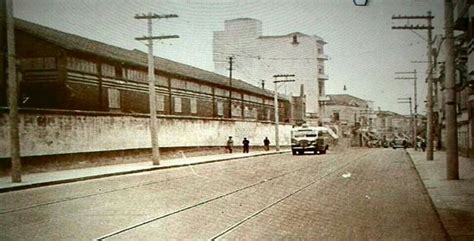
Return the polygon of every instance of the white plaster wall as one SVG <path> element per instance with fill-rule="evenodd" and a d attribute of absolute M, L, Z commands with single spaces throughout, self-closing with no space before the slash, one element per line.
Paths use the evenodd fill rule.
<path fill-rule="evenodd" d="M 27 156 L 61 154 L 134 149 L 151 147 L 148 118 L 139 116 L 105 116 L 83 115 L 53 114 L 20 114 L 20 140 L 21 156 Z M 262 145 L 263 139 L 267 136 L 274 144 L 274 125 L 269 123 L 263 123 L 252 121 L 222 121 L 216 120 L 159 118 L 159 141 L 160 147 L 188 147 L 211 146 L 224 146 L 228 136 L 232 136 L 236 145 L 240 145 L 244 136 L 251 140 L 251 145 Z M 8 115 L 3 112 L 0 116 L 0 158 L 9 157 L 9 128 Z M 289 145 L 291 125 L 280 125 L 280 145 Z"/>

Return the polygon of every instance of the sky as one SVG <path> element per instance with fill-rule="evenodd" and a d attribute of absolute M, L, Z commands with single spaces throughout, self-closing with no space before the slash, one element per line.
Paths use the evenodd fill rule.
<path fill-rule="evenodd" d="M 413 80 L 397 80 L 394 72 L 418 70 L 418 99 L 419 113 L 425 114 L 424 102 L 427 87 L 425 82 L 427 67 L 427 63 L 412 63 L 412 61 L 427 61 L 427 30 L 392 30 L 391 27 L 409 24 L 427 25 L 427 20 L 392 20 L 392 15 L 427 15 L 428 10 L 432 12 L 434 29 L 433 36 L 444 34 L 443 22 L 444 12 L 442 0 L 368 0 L 367 6 L 359 7 L 354 5 L 352 0 L 188 0 L 14 0 L 14 13 L 15 17 L 112 45 L 128 49 L 137 49 L 147 52 L 145 44 L 134 39 L 145 35 L 147 30 L 146 21 L 134 19 L 134 15 L 151 12 L 158 14 L 178 14 L 178 18 L 162 19 L 153 23 L 154 35 L 180 35 L 179 39 L 163 40 L 155 44 L 154 55 L 214 72 L 212 55 L 213 32 L 223 30 L 225 20 L 237 18 L 253 18 L 261 20 L 263 24 L 263 35 L 280 35 L 296 32 L 319 36 L 326 41 L 325 52 L 329 57 L 325 64 L 325 71 L 329 78 L 326 84 L 326 94 L 349 94 L 357 97 L 374 101 L 374 107 L 409 115 L 409 104 L 399 104 L 397 98 L 413 97 Z M 345 84 L 347 91 L 343 90 Z"/>

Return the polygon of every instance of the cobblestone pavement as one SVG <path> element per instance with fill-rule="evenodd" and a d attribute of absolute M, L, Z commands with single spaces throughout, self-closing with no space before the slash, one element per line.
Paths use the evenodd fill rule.
<path fill-rule="evenodd" d="M 445 233 L 427 194 L 405 151 L 386 149 L 352 149 L 325 155 L 306 155 L 302 156 L 280 155 L 259 157 L 121 176 L 0 194 L 0 240 L 90 240 L 96 238 L 111 240 L 228 239 L 272 240 L 276 239 L 387 240 L 445 240 Z"/>

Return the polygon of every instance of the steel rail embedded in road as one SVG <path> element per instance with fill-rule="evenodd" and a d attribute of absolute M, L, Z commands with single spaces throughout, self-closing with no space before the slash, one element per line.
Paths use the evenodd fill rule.
<path fill-rule="evenodd" d="M 283 197 L 279 199 L 259 210 L 250 215 L 236 223 L 209 239 L 210 240 L 216 240 L 229 233 L 237 228 L 244 223 L 254 218 L 260 214 L 278 204 L 300 192 L 320 181 L 328 176 L 332 174 L 365 157 L 370 153 L 366 153 L 355 160 L 351 160 L 338 167 L 337 167 L 325 174 L 315 179 L 309 183 L 299 188 Z"/>
<path fill-rule="evenodd" d="M 299 168 L 268 178 L 259 181 L 251 184 L 217 196 L 183 208 L 177 210 L 172 212 L 155 217 L 149 219 L 133 225 L 115 231 L 95 239 L 93 240 L 104 240 L 112 237 L 157 221 L 165 218 L 203 205 L 223 198 L 237 193 L 263 184 L 276 179 L 281 178 L 288 175 L 302 170 L 305 170 L 312 165 L 306 165 L 303 167 Z M 321 177 L 318 179 L 320 180 L 337 171 L 345 167 L 355 160 L 351 160 Z M 361 159 L 371 153 L 365 153 L 356 159 L 358 160 Z M 314 184 L 313 182 L 307 186 Z M 287 196 L 283 198 L 288 198 Z M 239 225 L 243 223 L 242 221 Z M 238 226 L 237 224 L 234 228 Z M 293 195 L 297 193 L 293 193 Z M 268 209 L 269 207 L 265 207 Z"/>
<path fill-rule="evenodd" d="M 52 205 L 65 202 L 78 200 L 80 199 L 92 197 L 116 192 L 123 191 L 131 189 L 138 188 L 170 181 L 177 180 L 185 178 L 192 176 L 196 176 L 196 173 L 192 164 L 180 167 L 181 168 L 191 168 L 192 172 L 190 174 L 177 177 L 156 181 L 152 181 L 138 184 L 116 189 L 95 193 L 84 195 L 77 196 L 73 197 L 67 197 L 62 199 L 51 201 L 41 203 L 34 205 L 27 206 L 14 209 L 10 209 L 2 210 L 0 208 L 0 215 L 31 209 L 46 206 Z M 229 169 L 234 167 L 228 166 L 218 169 L 223 170 Z M 213 171 L 206 171 L 202 174 L 206 174 Z M 162 170 L 158 169 L 157 172 Z M 243 159 L 238 159 L 241 160 Z"/>
<path fill-rule="evenodd" d="M 307 169 L 307 166 L 300 168 L 278 175 L 268 178 L 262 180 L 246 186 L 232 191 L 224 194 L 219 195 L 215 197 L 186 207 L 163 215 L 158 216 L 131 226 L 121 229 L 100 237 L 94 240 L 103 240 L 111 237 L 125 232 L 139 227 L 147 224 L 164 218 L 184 211 L 200 206 L 205 204 L 231 195 L 244 190 L 260 185 L 263 183 L 285 176 L 303 169 Z"/>

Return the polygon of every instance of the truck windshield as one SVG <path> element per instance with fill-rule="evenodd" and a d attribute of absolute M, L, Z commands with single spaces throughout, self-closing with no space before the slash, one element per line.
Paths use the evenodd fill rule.
<path fill-rule="evenodd" d="M 315 131 L 309 130 L 298 130 L 300 131 L 296 131 L 292 134 L 294 134 L 294 137 L 298 138 L 307 137 L 317 137 L 317 133 Z"/>

